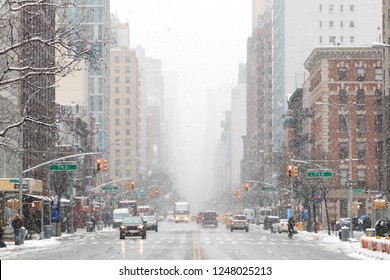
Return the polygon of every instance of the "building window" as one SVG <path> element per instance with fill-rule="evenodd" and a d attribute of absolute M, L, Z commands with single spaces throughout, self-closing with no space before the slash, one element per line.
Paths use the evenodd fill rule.
<path fill-rule="evenodd" d="M 339 130 L 340 132 L 344 132 L 348 131 L 348 130 L 347 122 L 346 117 L 348 117 L 342 114 L 340 115 L 339 116 Z"/>
<path fill-rule="evenodd" d="M 345 184 L 348 180 L 348 173 L 347 169 L 341 169 L 339 170 L 340 174 L 340 186 L 345 186 Z"/>
<path fill-rule="evenodd" d="M 334 6 L 335 5 L 331 4 L 329 6 L 329 12 L 333 12 L 334 10 Z"/>
<path fill-rule="evenodd" d="M 125 71 L 127 72 L 125 73 L 130 73 L 130 66 L 126 66 Z"/>
<path fill-rule="evenodd" d="M 359 89 L 358 91 L 357 89 L 357 104 L 361 105 L 365 103 L 365 91 L 363 89 Z"/>
<path fill-rule="evenodd" d="M 319 21 L 319 27 L 322 28 L 322 21 Z"/>
<path fill-rule="evenodd" d="M 130 56 L 126 56 L 125 61 L 126 63 L 130 63 Z"/>
<path fill-rule="evenodd" d="M 118 118 L 116 119 L 115 120 L 115 125 L 120 125 L 120 119 Z"/>
<path fill-rule="evenodd" d="M 322 12 L 322 5 L 319 5 L 319 12 Z"/>
<path fill-rule="evenodd" d="M 339 70 L 339 81 L 345 81 L 347 76 L 347 68 L 345 67 L 341 67 L 337 70 Z"/>
<path fill-rule="evenodd" d="M 343 5 L 340 5 L 340 12 L 343 12 Z"/>
<path fill-rule="evenodd" d="M 115 156 L 118 157 L 120 156 L 121 150 L 119 149 L 115 149 Z"/>
<path fill-rule="evenodd" d="M 365 169 L 358 169 L 358 186 L 365 186 Z"/>
<path fill-rule="evenodd" d="M 131 143 L 130 139 L 126 139 L 125 144 L 126 146 L 130 146 Z"/>
<path fill-rule="evenodd" d="M 379 134 L 380 133 L 382 132 L 383 120 L 383 116 L 384 115 L 380 114 L 376 116 L 376 130 Z"/>
<path fill-rule="evenodd" d="M 383 79 L 383 68 L 375 68 L 375 81 L 382 81 Z"/>
<path fill-rule="evenodd" d="M 131 125 L 131 121 L 130 118 L 126 118 L 126 125 Z"/>
<path fill-rule="evenodd" d="M 120 99 L 119 98 L 115 98 L 115 105 L 120 105 Z"/>
<path fill-rule="evenodd" d="M 347 159 L 348 154 L 347 150 L 348 152 L 348 146 L 347 142 L 340 142 L 339 145 L 339 158 L 342 160 Z"/>
<path fill-rule="evenodd" d="M 120 110 L 121 109 L 117 108 L 115 110 L 115 116 L 119 116 L 120 114 Z"/>
<path fill-rule="evenodd" d="M 334 21 L 329 21 L 329 27 L 332 28 L 334 27 Z"/>
<path fill-rule="evenodd" d="M 115 77 L 114 81 L 116 82 L 114 83 L 119 83 L 120 81 L 119 77 Z"/>
<path fill-rule="evenodd" d="M 126 98 L 126 105 L 130 105 L 131 104 L 130 99 L 131 98 Z"/>
<path fill-rule="evenodd" d="M 125 151 L 126 157 L 132 156 L 131 155 L 131 150 L 130 149 L 126 149 L 126 153 Z"/>
<path fill-rule="evenodd" d="M 352 3 L 350 6 L 350 10 L 352 13 L 355 9 L 354 5 Z"/>
<path fill-rule="evenodd" d="M 354 36 L 350 36 L 350 43 L 354 43 L 355 41 L 355 37 Z"/>
<path fill-rule="evenodd" d="M 382 90 L 378 89 L 375 90 L 375 94 L 376 104 L 379 106 L 383 105 L 382 104 Z"/>
<path fill-rule="evenodd" d="M 130 129 L 126 129 L 125 132 L 126 132 L 126 136 L 130 136 Z"/>
<path fill-rule="evenodd" d="M 347 91 L 345 89 L 341 89 L 339 92 L 339 103 L 342 104 L 346 104 L 347 102 Z"/>
<path fill-rule="evenodd" d="M 365 115 L 358 115 L 357 118 L 357 127 L 358 133 L 364 133 L 365 129 Z"/>
<path fill-rule="evenodd" d="M 125 88 L 126 94 L 130 94 L 131 92 L 130 91 L 130 87 L 127 87 Z"/>
<path fill-rule="evenodd" d="M 364 142 L 359 142 L 357 143 L 358 145 L 358 158 L 359 160 L 363 160 L 365 159 L 365 155 L 366 145 Z"/>
<path fill-rule="evenodd" d="M 365 77 L 365 69 L 362 67 L 358 67 L 357 70 L 357 80 L 360 81 L 364 81 Z"/>
<path fill-rule="evenodd" d="M 115 87 L 115 94 L 119 94 L 120 92 L 119 88 L 117 87 Z"/>
<path fill-rule="evenodd" d="M 125 81 L 126 84 L 129 84 L 130 82 L 130 77 L 128 76 L 126 76 Z"/>
<path fill-rule="evenodd" d="M 322 36 L 319 36 L 319 43 L 322 44 Z"/>
<path fill-rule="evenodd" d="M 342 29 L 344 25 L 342 19 L 340 22 L 340 26 Z"/>
<path fill-rule="evenodd" d="M 354 21 L 350 21 L 350 28 L 353 28 L 354 26 Z"/>
<path fill-rule="evenodd" d="M 343 41 L 344 36 L 340 36 L 340 43 L 343 43 L 344 39 Z"/>
<path fill-rule="evenodd" d="M 119 129 L 115 129 L 115 136 L 119 136 L 120 134 L 120 130 Z"/>
<path fill-rule="evenodd" d="M 115 73 L 117 73 L 117 75 L 120 71 L 120 67 L 119 66 L 115 66 Z"/>
<path fill-rule="evenodd" d="M 130 116 L 130 109 L 126 109 L 126 115 L 129 116 Z"/>
<path fill-rule="evenodd" d="M 119 63 L 120 61 L 120 60 L 119 56 L 115 56 L 114 61 L 116 62 L 114 63 Z"/>

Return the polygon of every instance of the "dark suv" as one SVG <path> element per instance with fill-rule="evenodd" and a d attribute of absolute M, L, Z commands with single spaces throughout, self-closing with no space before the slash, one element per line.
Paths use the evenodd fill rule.
<path fill-rule="evenodd" d="M 203 215 L 203 226 L 210 225 L 214 225 L 216 228 L 218 225 L 217 217 L 219 217 L 215 211 L 208 210 L 210 211 L 205 211 Z"/>

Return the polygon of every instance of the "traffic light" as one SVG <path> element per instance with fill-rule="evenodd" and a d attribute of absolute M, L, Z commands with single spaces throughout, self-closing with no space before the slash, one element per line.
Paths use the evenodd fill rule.
<path fill-rule="evenodd" d="M 290 179 L 293 175 L 293 165 L 288 165 L 287 172 L 288 177 L 290 177 Z"/>
<path fill-rule="evenodd" d="M 156 188 L 155 190 L 155 194 L 158 195 L 160 194 L 160 188 Z"/>
<path fill-rule="evenodd" d="M 299 173 L 298 170 L 298 166 L 293 166 L 293 175 L 294 177 L 298 177 Z"/>
<path fill-rule="evenodd" d="M 96 160 L 96 171 L 100 172 L 101 170 L 102 160 L 103 159 L 99 158 L 97 159 Z"/>
<path fill-rule="evenodd" d="M 248 185 L 247 183 L 242 185 L 243 187 L 243 189 L 244 191 L 248 191 L 249 189 L 249 184 Z"/>
<path fill-rule="evenodd" d="M 107 171 L 108 169 L 108 161 L 104 159 L 102 159 L 101 166 L 101 171 Z"/>

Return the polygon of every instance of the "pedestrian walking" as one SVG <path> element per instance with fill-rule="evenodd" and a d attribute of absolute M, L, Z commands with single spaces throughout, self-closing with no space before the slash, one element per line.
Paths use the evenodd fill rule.
<path fill-rule="evenodd" d="M 95 228 L 97 221 L 94 215 L 91 216 L 92 228 L 93 232 L 97 231 L 95 229 Z"/>
<path fill-rule="evenodd" d="M 15 244 L 16 245 L 20 245 L 21 231 L 22 225 L 23 227 L 23 222 L 19 214 L 16 214 L 14 219 L 13 219 L 11 224 L 14 230 Z"/>
<path fill-rule="evenodd" d="M 1 218 L 0 220 L 0 248 L 5 248 L 6 246 L 6 245 L 3 240 L 4 231 L 5 227 L 4 221 Z"/>

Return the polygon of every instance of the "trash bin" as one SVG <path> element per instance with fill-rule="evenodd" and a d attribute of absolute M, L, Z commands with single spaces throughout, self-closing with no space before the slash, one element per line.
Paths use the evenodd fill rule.
<path fill-rule="evenodd" d="M 20 245 L 24 244 L 25 236 L 27 235 L 27 231 L 25 227 L 21 227 L 20 233 L 19 236 L 19 245 Z"/>
<path fill-rule="evenodd" d="M 104 223 L 102 222 L 104 221 L 99 221 L 97 224 L 98 227 L 96 228 L 99 230 L 103 230 Z"/>
<path fill-rule="evenodd" d="M 376 231 L 375 230 L 374 228 L 367 228 L 365 231 L 365 235 L 371 237 L 375 236 Z"/>
<path fill-rule="evenodd" d="M 53 227 L 50 225 L 44 225 L 43 228 L 44 234 L 44 238 L 46 239 L 50 239 L 52 235 L 53 231 Z"/>
<path fill-rule="evenodd" d="M 89 232 L 93 232 L 93 223 L 91 222 L 87 222 L 86 225 L 86 231 Z"/>
<path fill-rule="evenodd" d="M 349 228 L 345 226 L 344 225 L 341 229 L 341 240 L 344 241 L 348 241 L 349 235 Z"/>

